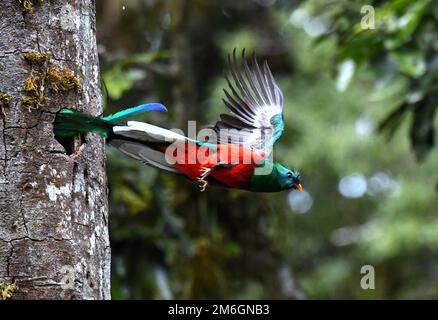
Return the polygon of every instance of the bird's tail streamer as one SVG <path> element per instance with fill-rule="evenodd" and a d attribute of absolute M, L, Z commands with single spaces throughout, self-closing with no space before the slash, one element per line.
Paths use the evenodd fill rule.
<path fill-rule="evenodd" d="M 89 132 L 97 133 L 103 137 L 107 137 L 113 126 L 125 120 L 130 117 L 137 116 L 143 113 L 151 111 L 161 111 L 168 112 L 164 105 L 157 103 L 150 103 L 123 110 L 114 114 L 101 118 L 93 116 L 74 110 L 64 108 L 59 111 L 56 117 L 54 125 L 54 132 L 56 137 L 63 138 L 73 137 L 80 134 L 85 134 Z"/>

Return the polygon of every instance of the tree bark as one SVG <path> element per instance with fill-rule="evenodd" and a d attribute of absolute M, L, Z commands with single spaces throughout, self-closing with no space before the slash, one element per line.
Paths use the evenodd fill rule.
<path fill-rule="evenodd" d="M 108 232 L 108 214 L 104 140 L 93 133 L 76 140 L 72 154 L 68 155 L 62 145 L 53 136 L 53 124 L 56 113 L 62 106 L 98 115 L 102 113 L 99 71 L 95 35 L 95 15 L 94 0 L 80 0 L 35 2 L 34 12 L 24 12 L 18 0 L 1 0 L 0 8 L 0 90 L 12 97 L 9 106 L 4 108 L 5 115 L 0 115 L 0 282 L 17 284 L 18 289 L 12 298 L 19 299 L 110 299 L 110 252 Z M 23 59 L 23 54 L 31 50 L 50 53 L 53 66 L 73 71 L 80 78 L 82 89 L 77 91 L 59 92 L 45 88 L 46 103 L 35 110 L 29 111 L 20 105 L 20 98 L 24 97 L 23 84 L 33 68 Z"/>

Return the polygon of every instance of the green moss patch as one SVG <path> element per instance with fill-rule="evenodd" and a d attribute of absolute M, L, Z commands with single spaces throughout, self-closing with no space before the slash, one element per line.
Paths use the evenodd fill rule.
<path fill-rule="evenodd" d="M 0 109 L 1 113 L 5 116 L 5 113 L 4 108 L 8 107 L 11 101 L 11 97 L 7 94 L 1 91 L 0 92 Z"/>
<path fill-rule="evenodd" d="M 29 13 L 33 12 L 35 9 L 36 5 L 40 4 L 44 2 L 44 0 L 18 0 L 21 6 L 23 11 Z"/>
<path fill-rule="evenodd" d="M 18 290 L 18 288 L 16 284 L 6 284 L 2 282 L 0 282 L 0 300 L 6 300 L 11 298 L 14 292 Z"/>
<path fill-rule="evenodd" d="M 53 65 L 50 54 L 32 51 L 24 54 L 23 57 L 32 67 L 31 73 L 24 83 L 24 90 L 27 94 L 27 96 L 20 98 L 21 106 L 31 111 L 33 109 L 37 109 L 45 104 L 46 100 L 45 91 L 46 88 L 55 92 L 65 92 L 73 90 L 77 91 L 81 89 L 81 82 L 71 69 L 63 69 L 57 66 Z"/>

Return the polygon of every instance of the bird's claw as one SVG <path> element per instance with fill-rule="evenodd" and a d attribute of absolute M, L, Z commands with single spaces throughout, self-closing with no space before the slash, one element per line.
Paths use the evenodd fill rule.
<path fill-rule="evenodd" d="M 200 174 L 197 178 L 198 184 L 201 192 L 204 192 L 206 189 L 208 185 L 208 181 L 204 179 L 210 174 L 211 170 L 211 168 L 207 168 L 203 167 L 200 170 Z"/>
<path fill-rule="evenodd" d="M 201 179 L 198 178 L 197 180 L 199 184 L 198 186 L 199 186 L 201 192 L 204 192 L 206 189 L 208 185 L 208 181 Z"/>
<path fill-rule="evenodd" d="M 202 167 L 200 170 L 200 174 L 201 173 L 199 177 L 200 178 L 204 179 L 206 177 L 210 174 L 211 170 L 211 168 Z"/>

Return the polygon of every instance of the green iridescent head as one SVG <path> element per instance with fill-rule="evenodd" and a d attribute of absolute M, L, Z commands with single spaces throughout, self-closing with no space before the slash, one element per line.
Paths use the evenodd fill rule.
<path fill-rule="evenodd" d="M 290 189 L 295 189 L 301 191 L 302 189 L 301 180 L 301 176 L 299 172 L 297 170 L 288 168 L 279 163 L 275 163 L 274 165 L 277 171 L 277 180 L 280 186 L 281 190 Z"/>
<path fill-rule="evenodd" d="M 251 180 L 250 190 L 254 191 L 265 192 L 276 192 L 289 189 L 295 189 L 300 191 L 302 190 L 301 179 L 301 175 L 297 170 L 288 168 L 279 163 L 271 163 L 272 169 L 269 174 L 258 174 L 255 172 L 252 177 Z"/>

